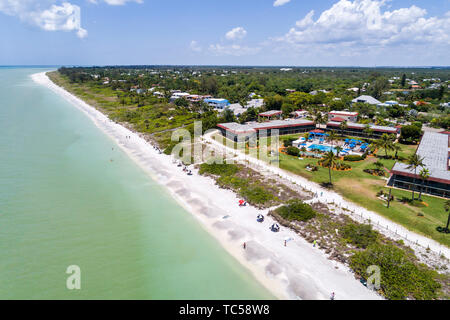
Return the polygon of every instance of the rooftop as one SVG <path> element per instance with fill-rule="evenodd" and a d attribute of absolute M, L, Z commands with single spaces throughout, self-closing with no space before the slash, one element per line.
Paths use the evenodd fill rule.
<path fill-rule="evenodd" d="M 271 110 L 269 111 L 263 112 L 259 114 L 259 116 L 268 117 L 269 117 L 282 114 L 282 111 L 278 110 Z"/>
<path fill-rule="evenodd" d="M 449 136 L 445 134 L 433 132 L 425 132 L 416 153 L 425 159 L 423 161 L 425 166 L 430 172 L 430 180 L 444 180 L 448 183 L 450 183 L 450 173 L 448 170 L 448 161 L 450 149 L 449 148 Z M 414 171 L 407 168 L 407 164 L 397 162 L 392 169 L 392 171 L 414 175 Z"/>
<path fill-rule="evenodd" d="M 369 125 L 372 130 L 380 132 L 395 133 L 397 132 L 397 128 L 393 127 L 382 126 L 374 125 Z M 347 122 L 347 128 L 363 129 L 367 126 L 364 124 L 349 122 Z M 326 126 L 334 126 L 336 127 L 341 125 L 341 122 L 329 121 Z"/>
<path fill-rule="evenodd" d="M 380 101 L 376 99 L 371 96 L 366 95 L 362 95 L 352 100 L 353 103 L 357 103 L 359 102 L 371 104 L 375 104 L 377 105 L 381 103 Z"/>
<path fill-rule="evenodd" d="M 231 131 L 236 134 L 250 133 L 254 133 L 258 130 L 270 129 L 274 129 L 288 127 L 299 126 L 314 125 L 314 122 L 312 121 L 301 119 L 289 119 L 285 120 L 275 120 L 267 122 L 260 123 L 256 122 L 251 122 L 244 124 L 239 124 L 235 122 L 218 124 L 218 127 Z"/>

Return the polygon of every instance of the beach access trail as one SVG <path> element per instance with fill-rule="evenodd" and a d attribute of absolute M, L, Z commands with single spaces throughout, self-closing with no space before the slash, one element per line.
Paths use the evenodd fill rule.
<path fill-rule="evenodd" d="M 434 240 L 411 231 L 400 225 L 382 216 L 377 213 L 366 209 L 354 203 L 344 199 L 340 194 L 322 187 L 321 186 L 298 175 L 293 174 L 287 171 L 251 156 L 244 153 L 240 150 L 235 149 L 225 145 L 213 137 L 221 133 L 216 130 L 205 134 L 202 138 L 208 145 L 217 149 L 223 154 L 234 154 L 234 160 L 248 163 L 273 174 L 277 175 L 288 182 L 297 184 L 306 190 L 318 195 L 314 202 L 319 202 L 327 204 L 332 204 L 339 208 L 342 213 L 350 215 L 354 217 L 364 217 L 364 220 L 369 220 L 374 227 L 379 226 L 383 226 L 383 228 L 376 228 L 381 232 L 387 236 L 392 238 L 401 237 L 407 244 L 416 249 L 425 250 L 427 247 L 437 255 L 443 255 L 450 259 L 450 249 Z"/>
<path fill-rule="evenodd" d="M 43 72 L 32 76 L 34 81 L 47 87 L 63 97 L 84 113 L 150 176 L 166 188 L 181 205 L 197 219 L 206 230 L 233 256 L 243 265 L 250 270 L 254 277 L 280 299 L 329 299 L 331 293 L 335 291 L 336 299 L 383 299 L 378 294 L 362 285 L 344 264 L 328 259 L 325 253 L 289 229 L 282 227 L 279 233 L 270 232 L 270 227 L 275 221 L 267 215 L 268 209 L 260 210 L 252 206 L 239 207 L 237 195 L 232 191 L 219 188 L 213 179 L 198 175 L 197 171 L 191 167 L 193 175 L 189 176 L 174 162 L 172 156 L 162 154 L 138 134 L 107 118 L 104 114 L 55 84 Z M 256 218 L 259 213 L 266 216 L 264 223 L 257 223 Z M 283 246 L 286 239 L 288 246 Z M 245 241 L 246 249 L 242 248 Z"/>

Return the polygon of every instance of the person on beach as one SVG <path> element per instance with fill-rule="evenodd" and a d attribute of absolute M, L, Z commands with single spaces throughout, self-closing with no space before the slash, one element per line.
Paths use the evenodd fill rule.
<path fill-rule="evenodd" d="M 287 244 L 287 241 L 285 239 L 284 241 L 284 245 L 286 248 Z"/>
<path fill-rule="evenodd" d="M 246 247 L 246 242 L 244 242 L 243 244 L 243 248 L 245 251 Z"/>
<path fill-rule="evenodd" d="M 330 300 L 335 300 L 335 294 L 336 293 L 332 292 L 330 298 Z"/>
<path fill-rule="evenodd" d="M 314 240 L 313 243 L 313 247 L 316 247 L 316 240 Z"/>

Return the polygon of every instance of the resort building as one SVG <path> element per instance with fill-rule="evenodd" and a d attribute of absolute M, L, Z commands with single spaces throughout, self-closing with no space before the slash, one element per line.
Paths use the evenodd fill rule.
<path fill-rule="evenodd" d="M 276 118 L 280 119 L 282 114 L 282 111 L 278 110 L 271 110 L 269 111 L 263 112 L 258 115 L 260 120 L 262 118 L 263 122 L 265 120 L 270 120 Z"/>
<path fill-rule="evenodd" d="M 347 121 L 352 122 L 357 122 L 358 112 L 340 111 L 332 111 L 328 113 L 328 118 L 330 121 L 341 122 Z"/>
<path fill-rule="evenodd" d="M 329 131 L 335 130 L 336 131 L 341 132 L 346 135 L 353 136 L 374 138 L 378 138 L 384 134 L 384 133 L 397 135 L 401 129 L 395 127 L 391 127 L 374 125 L 369 125 L 371 132 L 370 137 L 365 130 L 367 126 L 366 124 L 362 124 L 351 122 L 347 122 L 345 130 L 341 130 L 341 122 L 333 121 L 329 121 L 326 126 L 326 130 Z"/>
<path fill-rule="evenodd" d="M 279 130 L 279 135 L 293 134 L 307 132 L 316 129 L 315 123 L 312 121 L 301 119 L 289 119 L 287 120 L 276 120 L 260 123 L 256 122 L 252 122 L 244 124 L 232 123 L 226 123 L 218 124 L 218 127 L 222 134 L 233 141 L 243 141 L 247 140 L 254 135 L 259 138 L 261 130 L 266 130 L 266 136 L 271 136 L 271 130 L 275 129 Z"/>
<path fill-rule="evenodd" d="M 441 197 L 450 198 L 450 174 L 449 170 L 450 162 L 450 152 L 449 143 L 450 139 L 449 135 L 435 132 L 425 132 L 416 153 L 425 159 L 423 161 L 425 168 L 429 170 L 430 176 L 427 180 L 422 180 L 419 175 L 422 168 L 418 167 L 415 175 L 413 170 L 409 169 L 407 164 L 397 162 L 392 169 L 390 178 L 388 182 L 389 186 L 420 192 Z"/>
<path fill-rule="evenodd" d="M 203 101 L 212 107 L 216 109 L 223 109 L 230 104 L 228 100 L 224 99 L 208 98 L 206 99 L 203 100 Z"/>

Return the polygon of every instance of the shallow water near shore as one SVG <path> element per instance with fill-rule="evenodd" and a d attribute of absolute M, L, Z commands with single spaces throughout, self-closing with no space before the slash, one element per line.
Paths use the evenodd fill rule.
<path fill-rule="evenodd" d="M 33 82 L 29 76 L 44 69 L 0 68 L 0 299 L 272 299 L 272 295 L 256 281 L 254 277 L 223 249 L 199 224 L 192 216 L 176 203 L 164 189 L 149 177 L 81 112 L 52 91 Z M 81 290 L 67 290 L 66 285 L 66 268 L 75 264 L 81 268 Z"/>

